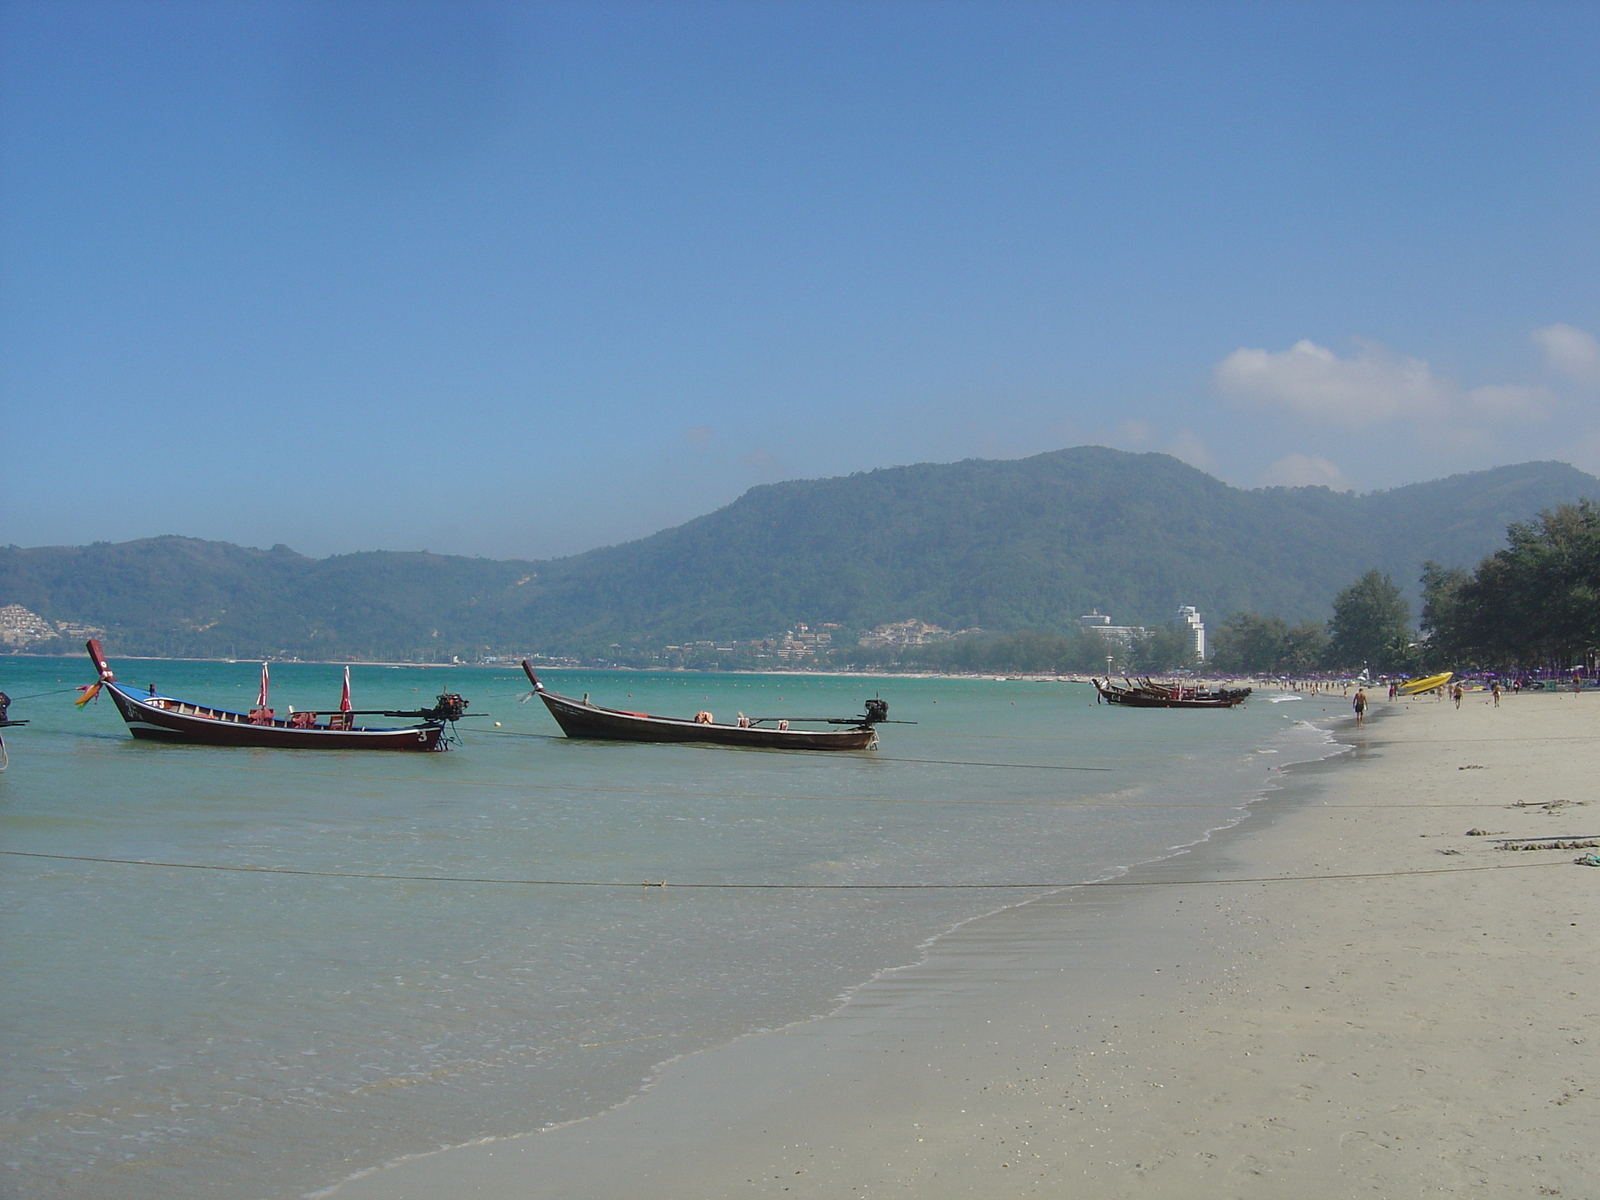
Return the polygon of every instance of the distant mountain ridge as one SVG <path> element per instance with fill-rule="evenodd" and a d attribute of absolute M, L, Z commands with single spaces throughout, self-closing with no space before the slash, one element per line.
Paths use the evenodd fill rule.
<path fill-rule="evenodd" d="M 1600 496 L 1600 480 L 1561 462 L 1523 463 L 1359 496 L 1316 488 L 1236 489 L 1170 456 L 1081 447 L 1015 460 L 925 464 L 756 487 L 722 509 L 637 541 L 547 562 L 501 561 L 419 553 L 368 552 L 315 560 L 279 546 L 267 551 L 177 537 L 68 548 L 0 549 L 0 604 L 19 604 L 48 619 L 102 625 L 116 653 L 243 657 L 267 654 L 325 658 L 436 658 L 512 648 L 601 657 L 668 642 L 755 637 L 804 622 L 832 622 L 851 630 L 914 616 L 949 628 L 1066 629 L 1093 607 L 1126 623 L 1154 624 L 1170 619 L 1180 604 L 1195 604 L 1211 622 L 1239 609 L 1321 620 L 1337 590 L 1374 565 L 1410 589 L 1425 559 L 1469 567 L 1503 543 L 1505 526 L 1559 503 Z"/>

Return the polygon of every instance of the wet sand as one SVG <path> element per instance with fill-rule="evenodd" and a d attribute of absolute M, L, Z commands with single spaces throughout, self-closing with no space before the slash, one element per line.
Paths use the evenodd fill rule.
<path fill-rule="evenodd" d="M 332 1192 L 341 1200 L 549 1200 L 646 1194 L 665 1200 L 750 1196 L 1093 1197 L 1593 1196 L 1600 1169 L 1600 958 L 1600 869 L 1572 865 L 1580 850 L 1502 850 L 1494 838 L 1599 837 L 1600 696 L 1536 695 L 1508 698 L 1498 710 L 1473 693 L 1460 711 L 1429 699 L 1384 705 L 1363 731 L 1338 723 L 1351 753 L 1293 772 L 1239 829 L 1109 886 L 1082 887 L 970 923 L 935 942 L 925 961 L 868 983 L 836 1014 L 668 1063 L 649 1091 L 609 1113 L 555 1130 L 424 1156 L 349 1182 Z"/>

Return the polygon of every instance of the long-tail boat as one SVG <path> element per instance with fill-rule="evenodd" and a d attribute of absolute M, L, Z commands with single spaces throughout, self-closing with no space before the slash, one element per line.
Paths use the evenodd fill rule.
<path fill-rule="evenodd" d="M 1115 685 L 1108 679 L 1103 682 L 1097 678 L 1093 680 L 1099 698 L 1107 703 L 1130 707 L 1155 708 L 1230 708 L 1244 702 L 1252 692 L 1250 688 L 1220 689 L 1207 689 L 1157 683 L 1147 678 L 1137 682 L 1126 680 L 1126 686 Z"/>
<path fill-rule="evenodd" d="M 9 706 L 12 699 L 5 693 L 0 690 L 0 729 L 24 726 L 30 722 L 25 719 L 10 719 L 9 714 Z M 0 772 L 8 767 L 8 756 L 3 735 L 0 735 Z"/>
<path fill-rule="evenodd" d="M 142 695 L 117 682 L 97 639 L 85 644 L 100 677 L 76 703 L 83 706 L 103 689 L 108 691 L 134 738 L 207 745 L 288 748 L 433 751 L 447 749 L 446 725 L 464 717 L 468 702 L 457 694 L 441 693 L 434 708 L 411 710 L 354 710 L 349 707 L 348 668 L 340 710 L 327 712 L 294 712 L 280 719 L 268 705 L 269 674 L 264 662 L 257 704 L 249 713 L 240 713 L 153 694 Z M 353 724 L 358 715 L 421 719 L 419 724 L 397 728 L 371 728 Z"/>
<path fill-rule="evenodd" d="M 818 718 L 741 718 L 741 724 L 716 723 L 706 711 L 691 719 L 661 717 L 639 712 L 602 707 L 592 703 L 586 694 L 580 701 L 545 689 L 527 659 L 521 664 L 537 695 L 568 737 L 643 742 L 692 742 L 747 747 L 812 750 L 862 750 L 876 745 L 876 725 L 889 722 L 887 702 L 876 698 L 866 700 L 864 714 L 852 717 Z M 843 726 L 847 728 L 822 730 L 789 728 L 792 722 Z"/>

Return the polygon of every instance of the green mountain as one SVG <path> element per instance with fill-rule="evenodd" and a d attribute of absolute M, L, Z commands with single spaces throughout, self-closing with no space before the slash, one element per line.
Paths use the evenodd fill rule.
<path fill-rule="evenodd" d="M 1169 456 L 1080 447 L 1017 460 L 928 464 L 756 487 L 726 508 L 638 541 L 549 562 L 502 562 L 418 553 L 364 553 L 314 560 L 280 547 L 264 551 L 174 537 L 80 548 L 0 549 L 0 604 L 20 604 L 50 619 L 103 625 L 116 652 L 181 655 L 432 658 L 502 648 L 614 658 L 631 647 L 762 636 L 803 621 L 855 630 L 914 616 L 952 629 L 1069 629 L 1093 607 L 1123 623 L 1159 625 L 1182 604 L 1196 605 L 1211 622 L 1239 609 L 1275 613 L 1292 620 L 1327 618 L 1331 596 L 1367 568 L 1378 567 L 1409 588 L 1425 559 L 1469 567 L 1503 543 L 1505 526 L 1555 504 L 1600 495 L 1600 481 L 1561 462 L 1527 463 L 1359 496 L 1320 488 L 1237 490 Z"/>
<path fill-rule="evenodd" d="M 521 581 L 534 578 L 534 564 L 418 553 L 368 552 L 315 560 L 278 545 L 269 551 L 171 536 L 70 548 L 0 549 L 0 604 L 18 604 L 46 618 L 103 627 L 112 653 L 180 657 L 420 658 L 427 661 L 465 651 L 493 636 L 499 626 L 481 619 L 484 601 L 493 599 L 498 613 Z"/>

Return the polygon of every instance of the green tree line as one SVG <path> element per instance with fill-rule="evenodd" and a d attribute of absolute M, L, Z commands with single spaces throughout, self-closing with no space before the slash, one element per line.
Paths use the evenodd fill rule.
<path fill-rule="evenodd" d="M 1565 668 L 1589 662 L 1600 645 L 1600 506 L 1587 499 L 1541 512 L 1535 519 L 1509 526 L 1506 547 L 1485 558 L 1472 574 L 1430 562 L 1424 567 L 1422 624 L 1427 659 L 1467 667 Z"/>
<path fill-rule="evenodd" d="M 1279 617 L 1239 612 L 1222 623 L 1214 639 L 1213 667 L 1226 672 L 1294 675 L 1362 667 L 1387 672 L 1507 668 L 1564 670 L 1591 662 L 1600 646 L 1600 506 L 1588 499 L 1544 510 L 1534 519 L 1509 525 L 1506 546 L 1483 559 L 1474 571 L 1429 561 L 1422 566 L 1420 630 L 1413 634 L 1407 602 L 1388 575 L 1371 569 L 1337 595 L 1326 628 L 1307 622 L 1291 627 Z"/>
<path fill-rule="evenodd" d="M 1336 595 L 1331 619 L 1324 625 L 1304 621 L 1292 627 L 1280 617 L 1249 613 L 1236 613 L 1221 624 L 1213 641 L 1212 667 L 1226 673 L 1301 676 L 1318 672 L 1366 669 L 1385 672 L 1408 670 L 1415 665 L 1418 649 L 1410 624 L 1410 607 L 1389 575 L 1372 568 Z"/>

